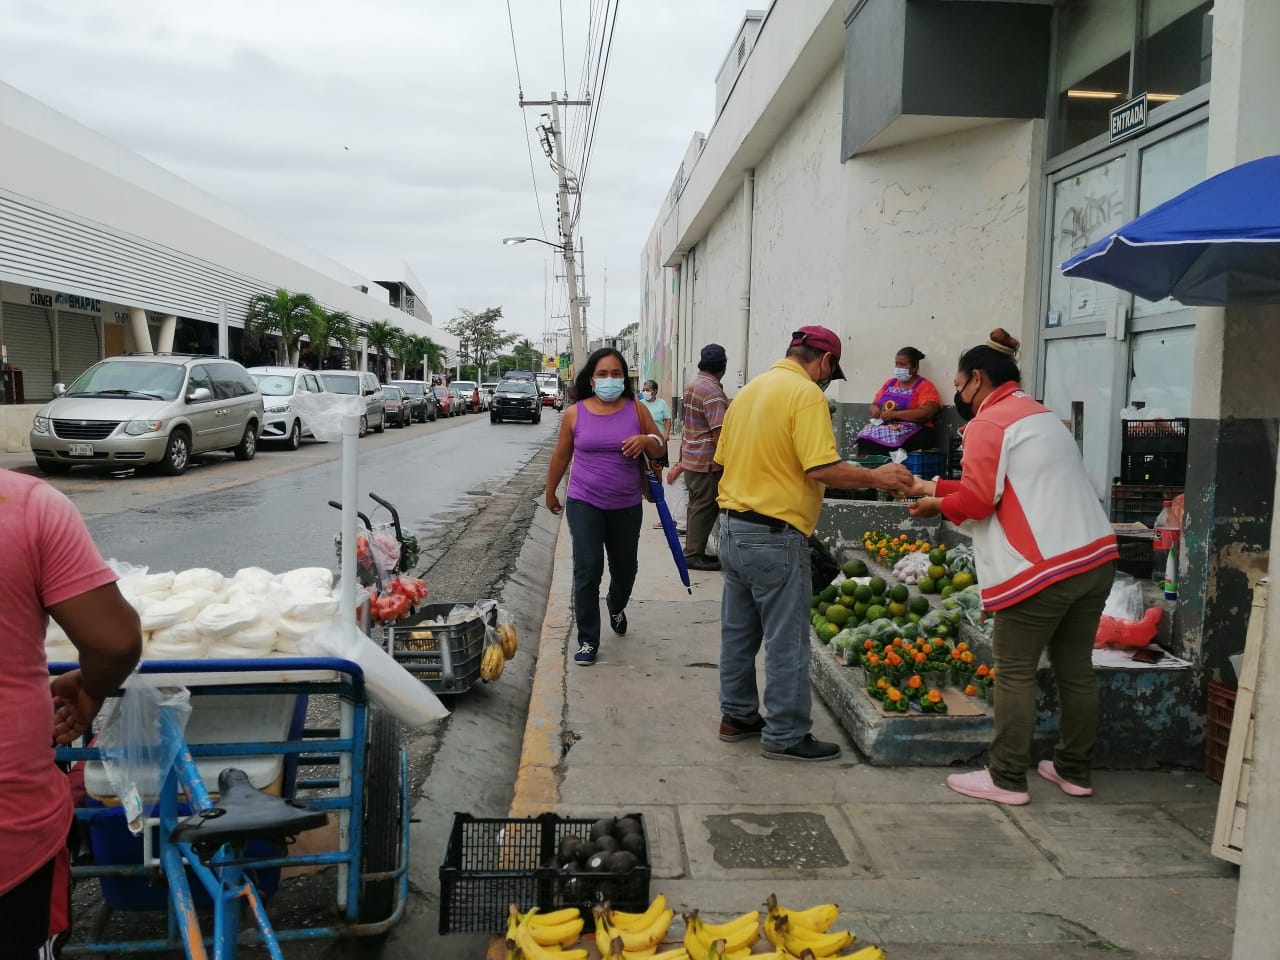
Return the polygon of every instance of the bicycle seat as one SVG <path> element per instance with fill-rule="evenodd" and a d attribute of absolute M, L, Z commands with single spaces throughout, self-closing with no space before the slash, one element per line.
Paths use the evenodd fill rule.
<path fill-rule="evenodd" d="M 177 825 L 172 834 L 172 841 L 192 843 L 201 852 L 215 850 L 223 845 L 239 843 L 257 839 L 282 843 L 288 838 L 326 824 L 326 814 L 265 793 L 253 787 L 242 769 L 226 768 L 218 775 L 219 799 L 215 806 L 189 817 Z"/>

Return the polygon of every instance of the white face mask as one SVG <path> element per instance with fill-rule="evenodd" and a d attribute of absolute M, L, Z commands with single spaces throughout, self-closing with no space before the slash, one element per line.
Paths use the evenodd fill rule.
<path fill-rule="evenodd" d="M 904 382 L 910 379 L 912 375 L 910 370 L 908 368 L 896 367 L 893 373 L 897 381 Z"/>

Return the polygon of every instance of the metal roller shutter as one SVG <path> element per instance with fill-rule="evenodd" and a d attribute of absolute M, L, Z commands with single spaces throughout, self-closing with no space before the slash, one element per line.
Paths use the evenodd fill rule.
<path fill-rule="evenodd" d="M 61 381 L 69 386 L 81 374 L 100 359 L 102 354 L 96 318 L 88 315 L 59 313 L 59 345 L 60 363 L 59 376 Z"/>
<path fill-rule="evenodd" d="M 47 311 L 41 308 L 23 304 L 5 303 L 3 307 L 3 323 L 4 341 L 9 363 L 23 372 L 25 403 L 42 403 L 52 398 L 52 340 Z"/>

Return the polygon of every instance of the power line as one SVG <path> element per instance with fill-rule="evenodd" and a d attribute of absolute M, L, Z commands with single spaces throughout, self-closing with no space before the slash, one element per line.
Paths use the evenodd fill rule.
<path fill-rule="evenodd" d="M 591 0 L 588 11 L 588 27 L 578 83 L 579 99 L 587 99 L 589 95 L 588 83 L 592 62 L 592 53 L 595 37 L 596 16 L 599 0 Z M 575 115 L 568 144 L 568 156 L 577 156 L 578 149 L 583 143 L 590 111 Z"/>
<path fill-rule="evenodd" d="M 508 16 L 509 26 L 518 85 L 519 98 L 523 99 L 523 87 L 519 69 L 518 58 L 510 0 L 507 0 L 506 4 Z"/>
<path fill-rule="evenodd" d="M 567 98 L 568 94 L 567 71 L 567 57 L 565 47 L 563 0 L 559 0 L 560 37 L 561 41 L 562 61 L 562 71 L 563 89 Z"/>
<path fill-rule="evenodd" d="M 580 216 L 585 185 L 593 153 L 594 143 L 609 65 L 620 0 L 614 0 L 613 15 L 608 31 L 608 40 L 603 51 L 603 65 L 600 72 L 600 79 L 593 100 L 592 116 L 586 140 L 586 144 L 578 178 L 578 197 L 573 216 L 575 226 Z M 602 28 L 601 38 L 603 42 L 604 33 Z"/>
<path fill-rule="evenodd" d="M 543 239 L 548 239 L 532 153 L 527 117 L 523 107 L 520 108 L 524 138 L 529 164 L 537 211 Z M 519 99 L 523 100 L 523 91 L 522 80 L 519 67 L 517 47 L 510 1 L 506 2 L 514 64 L 517 78 Z"/>

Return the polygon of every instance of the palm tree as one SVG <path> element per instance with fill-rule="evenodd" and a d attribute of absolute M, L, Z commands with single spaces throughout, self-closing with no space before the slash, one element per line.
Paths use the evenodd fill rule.
<path fill-rule="evenodd" d="M 386 321 L 373 321 L 365 325 L 364 335 L 368 348 L 374 351 L 378 361 L 378 374 L 380 378 L 385 378 L 387 353 L 403 334 L 399 328 Z"/>
<path fill-rule="evenodd" d="M 319 307 L 310 295 L 302 293 L 291 293 L 284 289 L 278 289 L 271 293 L 257 294 L 250 298 L 245 313 L 245 331 L 252 343 L 261 343 L 266 334 L 275 333 L 279 335 L 288 352 L 288 362 L 290 366 L 297 366 L 301 338 L 309 331 L 313 313 Z"/>
<path fill-rule="evenodd" d="M 403 362 L 405 376 L 408 377 L 411 371 L 421 371 L 420 377 L 425 380 L 429 369 L 438 369 L 443 366 L 444 351 L 427 337 L 416 335 L 403 335 L 395 346 L 396 352 Z M 424 357 L 427 362 L 423 368 Z"/>
<path fill-rule="evenodd" d="M 313 349 L 319 353 L 317 359 L 323 367 L 323 361 L 328 357 L 331 344 L 335 343 L 345 351 L 350 348 L 356 337 L 356 328 L 354 319 L 347 313 L 340 311 L 329 311 L 318 305 L 312 312 L 308 329 L 308 337 Z"/>

